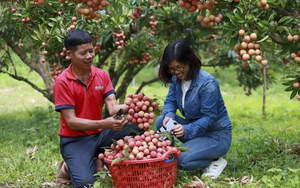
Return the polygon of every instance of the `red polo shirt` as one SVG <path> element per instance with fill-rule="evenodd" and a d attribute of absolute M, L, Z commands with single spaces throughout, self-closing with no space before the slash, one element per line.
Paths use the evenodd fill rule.
<path fill-rule="evenodd" d="M 76 78 L 72 72 L 71 69 L 72 64 L 56 78 L 54 83 L 53 90 L 55 105 L 55 110 L 60 112 L 60 110 L 65 108 L 74 109 L 77 117 L 82 118 L 93 120 L 102 120 L 102 105 L 105 98 L 111 94 L 115 94 L 115 92 L 111 82 L 111 80 L 107 72 L 94 66 L 91 66 L 90 71 L 90 76 L 88 80 L 88 84 L 86 85 Z M 85 136 L 97 133 L 103 131 L 101 129 L 86 131 L 71 130 L 60 113 L 60 118 L 61 126 L 59 132 L 60 136 L 70 137 L 74 137 Z"/>

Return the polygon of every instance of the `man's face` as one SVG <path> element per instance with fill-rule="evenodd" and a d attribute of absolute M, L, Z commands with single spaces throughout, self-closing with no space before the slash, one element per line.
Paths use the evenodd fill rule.
<path fill-rule="evenodd" d="M 69 51 L 68 55 L 70 56 L 72 63 L 74 66 L 85 69 L 89 69 L 92 64 L 94 56 L 94 49 L 92 43 L 88 43 L 86 44 L 78 45 L 76 51 Z"/>

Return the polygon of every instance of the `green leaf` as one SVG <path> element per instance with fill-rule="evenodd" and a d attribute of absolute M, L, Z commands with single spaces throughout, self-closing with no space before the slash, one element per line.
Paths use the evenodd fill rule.
<path fill-rule="evenodd" d="M 259 43 L 263 42 L 269 38 L 269 36 L 267 34 L 265 37 L 258 41 L 256 42 Z"/>
<path fill-rule="evenodd" d="M 297 95 L 298 91 L 295 89 L 294 89 L 291 94 L 290 97 L 290 99 L 292 99 Z"/>
<path fill-rule="evenodd" d="M 57 40 L 61 43 L 62 43 L 62 39 L 58 36 L 55 36 Z"/>
<path fill-rule="evenodd" d="M 269 16 L 268 20 L 269 22 L 275 19 L 273 18 L 278 14 L 275 12 Z"/>
<path fill-rule="evenodd" d="M 246 21 L 244 19 L 237 14 L 234 16 L 234 21 L 236 21 L 238 23 L 243 23 Z"/>
<path fill-rule="evenodd" d="M 53 27 L 54 25 L 54 24 L 50 22 L 49 21 L 48 26 Z"/>
<path fill-rule="evenodd" d="M 288 167 L 288 169 L 289 171 L 297 173 L 299 170 L 300 172 L 300 169 L 293 169 Z"/>
<path fill-rule="evenodd" d="M 39 40 L 36 36 L 32 35 L 31 36 L 34 40 L 39 41 Z"/>
<path fill-rule="evenodd" d="M 285 26 L 278 26 L 276 29 L 281 33 L 285 31 L 288 33 L 289 33 L 289 28 L 288 28 Z"/>
<path fill-rule="evenodd" d="M 284 24 L 287 24 L 293 21 L 293 20 L 294 19 L 289 16 L 285 16 L 283 17 L 277 22 L 280 23 L 284 22 Z"/>
<path fill-rule="evenodd" d="M 278 174 L 279 175 L 274 175 L 273 178 L 278 181 L 280 181 L 282 177 L 282 175 Z"/>
<path fill-rule="evenodd" d="M 97 181 L 95 182 L 94 182 L 93 186 L 96 187 L 100 187 L 100 183 L 101 182 Z"/>
<path fill-rule="evenodd" d="M 274 27 L 270 24 L 271 23 L 266 20 L 261 20 L 263 21 L 258 22 L 259 27 L 260 26 L 263 31 L 267 29 L 265 28 L 270 29 L 268 30 L 274 33 L 276 33 L 277 32 Z"/>
<path fill-rule="evenodd" d="M 280 4 L 281 4 L 282 8 L 285 8 L 286 4 L 286 0 L 279 0 Z"/>
<path fill-rule="evenodd" d="M 288 82 L 289 81 L 293 81 L 294 82 L 296 78 L 296 76 L 294 75 L 290 75 L 292 76 L 287 76 L 281 79 Z"/>
<path fill-rule="evenodd" d="M 37 30 L 33 30 L 36 35 L 36 38 L 39 40 L 41 40 L 41 36 L 39 32 Z M 32 37 L 34 36 L 32 35 L 31 35 Z"/>
<path fill-rule="evenodd" d="M 294 89 L 293 86 L 288 86 L 290 87 L 287 87 L 284 91 L 290 92 L 291 91 Z"/>
<path fill-rule="evenodd" d="M 270 172 L 282 172 L 282 170 L 278 168 L 271 168 L 267 171 Z"/>
<path fill-rule="evenodd" d="M 126 160 L 128 158 L 116 158 L 112 161 L 111 165 L 115 165 L 113 164 Z"/>
<path fill-rule="evenodd" d="M 127 160 L 129 156 L 129 147 L 127 147 L 124 152 L 124 156 Z"/>
<path fill-rule="evenodd" d="M 114 139 L 112 139 L 114 147 L 115 148 L 117 144 L 117 141 Z"/>
<path fill-rule="evenodd" d="M 290 81 L 282 83 L 282 85 L 286 86 L 290 86 L 295 82 L 293 81 Z"/>
<path fill-rule="evenodd" d="M 178 150 L 182 152 L 190 151 L 189 150 L 189 149 L 185 147 L 177 147 Z"/>

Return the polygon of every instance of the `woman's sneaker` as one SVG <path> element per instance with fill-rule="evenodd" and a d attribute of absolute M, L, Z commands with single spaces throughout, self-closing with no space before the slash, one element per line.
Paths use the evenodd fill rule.
<path fill-rule="evenodd" d="M 227 165 L 227 161 L 223 158 L 221 157 L 217 160 L 212 162 L 204 171 L 202 175 L 202 176 L 206 176 L 210 178 L 211 179 L 217 179 Z"/>

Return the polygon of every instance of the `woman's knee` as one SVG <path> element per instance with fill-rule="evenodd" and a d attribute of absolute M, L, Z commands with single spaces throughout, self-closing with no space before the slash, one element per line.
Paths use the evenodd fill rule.
<path fill-rule="evenodd" d="M 181 156 L 178 157 L 178 161 L 177 165 L 178 169 L 185 170 L 190 170 L 190 165 L 186 160 L 184 157 L 179 157 Z"/>

